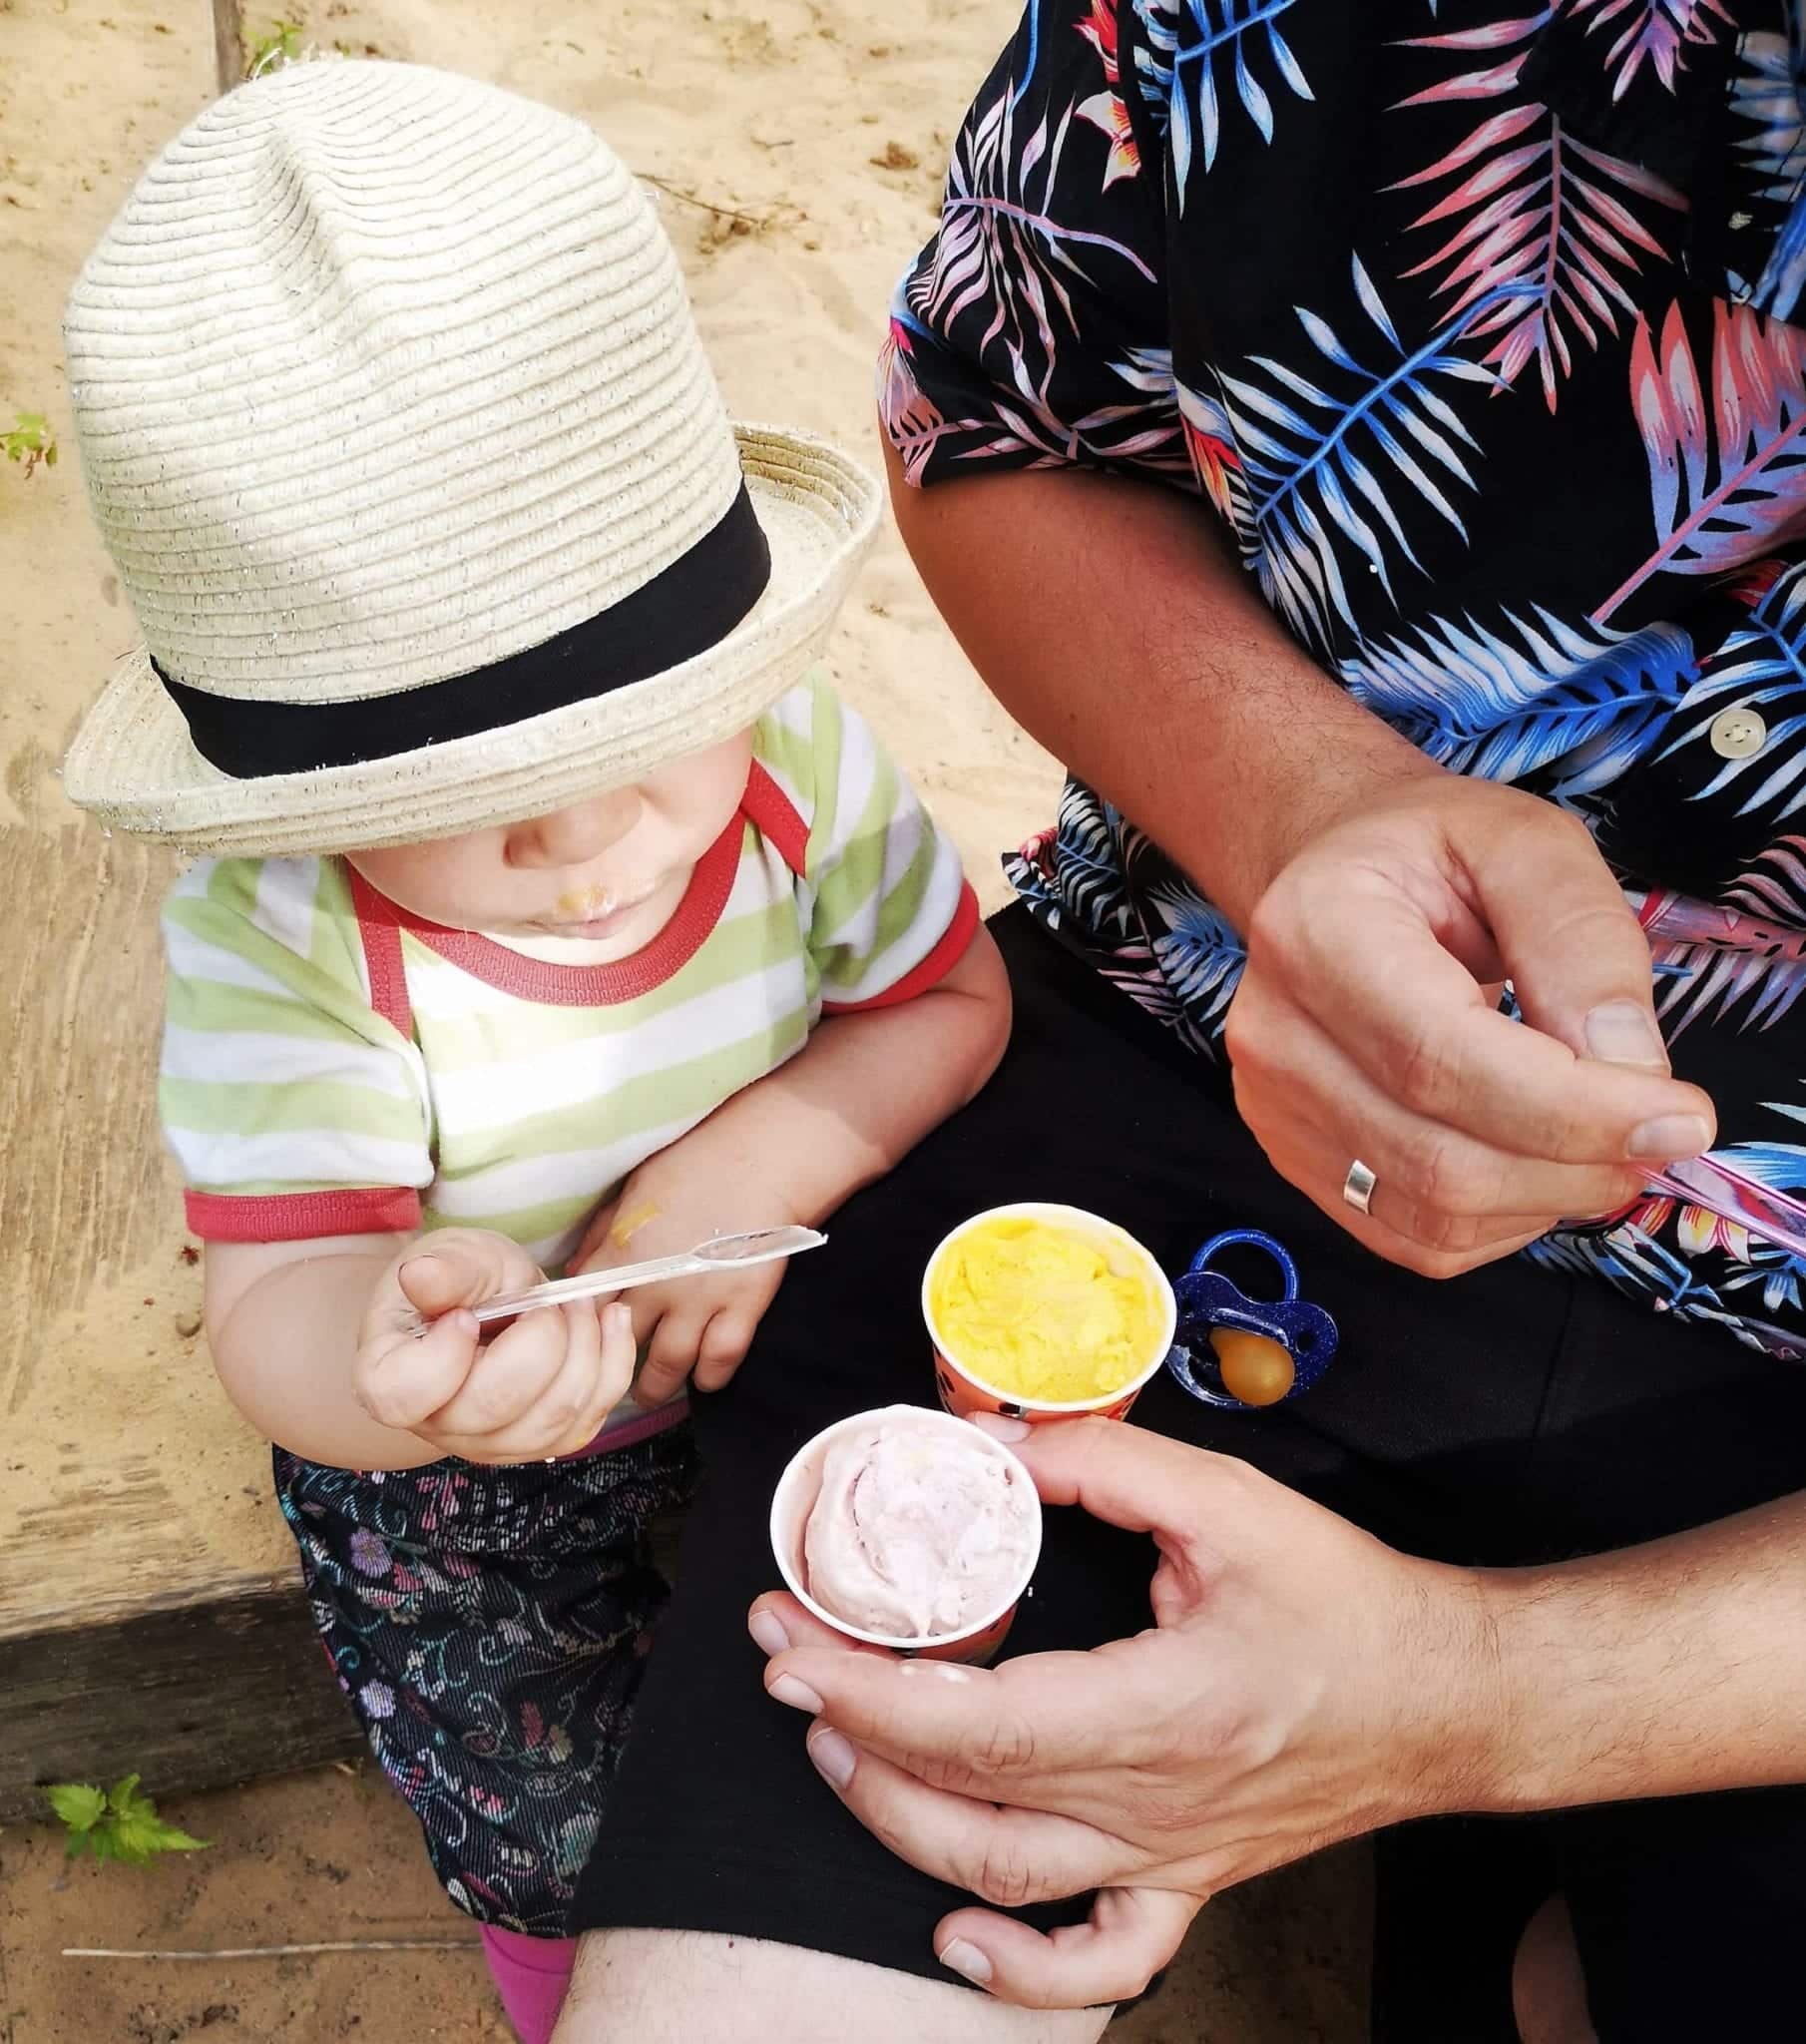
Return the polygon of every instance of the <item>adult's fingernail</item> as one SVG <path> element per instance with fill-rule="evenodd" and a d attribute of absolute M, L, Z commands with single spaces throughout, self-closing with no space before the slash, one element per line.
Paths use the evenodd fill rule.
<path fill-rule="evenodd" d="M 982 1412 L 971 1416 L 972 1423 L 995 1438 L 1005 1442 L 1019 1442 L 1027 1438 L 1033 1429 L 1030 1423 L 1022 1419 L 998 1414 Z"/>
<path fill-rule="evenodd" d="M 941 1963 L 973 1983 L 981 1986 L 989 1983 L 993 1975 L 992 1963 L 983 1951 L 965 1939 L 955 1937 L 938 1954 Z"/>
<path fill-rule="evenodd" d="M 787 1651 L 791 1643 L 782 1625 L 770 1610 L 755 1610 L 748 1616 L 748 1631 L 756 1645 L 769 1657 Z"/>
<path fill-rule="evenodd" d="M 1694 1115 L 1677 1114 L 1653 1118 L 1638 1125 L 1628 1139 L 1627 1154 L 1630 1158 L 1661 1162 L 1671 1162 L 1700 1155 L 1711 1141 L 1711 1128 L 1704 1118 Z"/>
<path fill-rule="evenodd" d="M 856 1757 L 853 1747 L 841 1734 L 824 1727 L 814 1732 L 806 1742 L 810 1759 L 819 1772 L 837 1788 L 843 1788 L 851 1782 L 856 1766 Z"/>
<path fill-rule="evenodd" d="M 1664 1043 L 1649 1013 L 1637 1003 L 1626 999 L 1603 1003 L 1589 1012 L 1584 1021 L 1584 1036 L 1589 1054 L 1600 1061 L 1662 1071 L 1670 1069 Z"/>
<path fill-rule="evenodd" d="M 818 1715 L 824 1707 L 822 1699 L 810 1688 L 792 1675 L 786 1673 L 778 1676 L 767 1685 L 767 1694 L 773 1699 L 789 1707 L 803 1711 L 811 1715 Z"/>

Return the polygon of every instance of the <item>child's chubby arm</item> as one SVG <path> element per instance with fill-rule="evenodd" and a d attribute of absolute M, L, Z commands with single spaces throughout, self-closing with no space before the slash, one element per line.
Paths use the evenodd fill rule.
<path fill-rule="evenodd" d="M 442 1230 L 428 1237 L 358 1236 L 272 1244 L 214 1243 L 207 1252 L 206 1312 L 210 1345 L 224 1386 L 244 1416 L 270 1439 L 309 1460 L 337 1467 L 397 1469 L 454 1456 L 482 1463 L 526 1462 L 572 1452 L 591 1440 L 632 1379 L 635 1354 L 631 1317 L 623 1304 L 599 1312 L 593 1300 L 537 1309 L 482 1344 L 467 1307 L 540 1279 L 534 1260 L 508 1238 L 482 1230 Z M 417 1311 L 432 1323 L 424 1336 L 413 1331 Z"/>
<path fill-rule="evenodd" d="M 636 1170 L 615 1201 L 599 1210 L 570 1266 L 573 1271 L 600 1269 L 687 1249 L 710 1236 L 787 1222 L 818 1223 L 859 1189 L 887 1173 L 928 1133 L 977 1094 L 1001 1060 L 1010 1030 L 1011 1000 L 1005 965 L 982 924 L 960 961 L 934 987 L 896 1005 L 828 1018 L 791 1061 L 725 1102 L 707 1120 Z M 787 1267 L 778 1262 L 719 1277 L 692 1278 L 624 1294 L 645 1359 L 634 1395 L 649 1407 L 674 1395 L 692 1371 L 698 1388 L 716 1390 L 735 1372 Z"/>

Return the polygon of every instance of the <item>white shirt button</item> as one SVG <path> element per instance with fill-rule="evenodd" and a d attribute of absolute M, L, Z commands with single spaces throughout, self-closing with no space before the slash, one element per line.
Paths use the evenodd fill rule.
<path fill-rule="evenodd" d="M 1734 708 L 1721 712 L 1709 729 L 1709 743 L 1714 754 L 1725 760 L 1744 760 L 1760 752 L 1768 739 L 1767 727 L 1762 717 L 1752 709 Z"/>

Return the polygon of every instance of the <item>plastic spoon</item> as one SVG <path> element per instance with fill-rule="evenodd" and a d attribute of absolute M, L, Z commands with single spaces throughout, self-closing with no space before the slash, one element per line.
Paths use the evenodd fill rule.
<path fill-rule="evenodd" d="M 609 1294 L 653 1282 L 714 1273 L 727 1266 L 746 1266 L 782 1259 L 824 1246 L 827 1238 L 815 1230 L 795 1224 L 712 1238 L 688 1251 L 639 1263 L 563 1278 L 492 1298 L 469 1309 L 479 1324 L 512 1317 L 541 1306 Z M 427 1323 L 421 1320 L 418 1330 L 423 1332 Z"/>

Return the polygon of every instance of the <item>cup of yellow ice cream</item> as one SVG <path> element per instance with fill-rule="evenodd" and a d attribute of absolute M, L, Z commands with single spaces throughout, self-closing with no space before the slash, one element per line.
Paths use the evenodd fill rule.
<path fill-rule="evenodd" d="M 924 1275 L 922 1300 L 943 1405 L 958 1417 L 986 1411 L 1038 1422 L 1094 1414 L 1122 1418 L 1162 1363 L 1175 1337 L 1176 1307 L 1173 1289 L 1152 1255 L 1125 1229 L 1087 1211 L 1053 1203 L 1020 1203 L 983 1212 L 951 1232 L 932 1255 Z"/>

